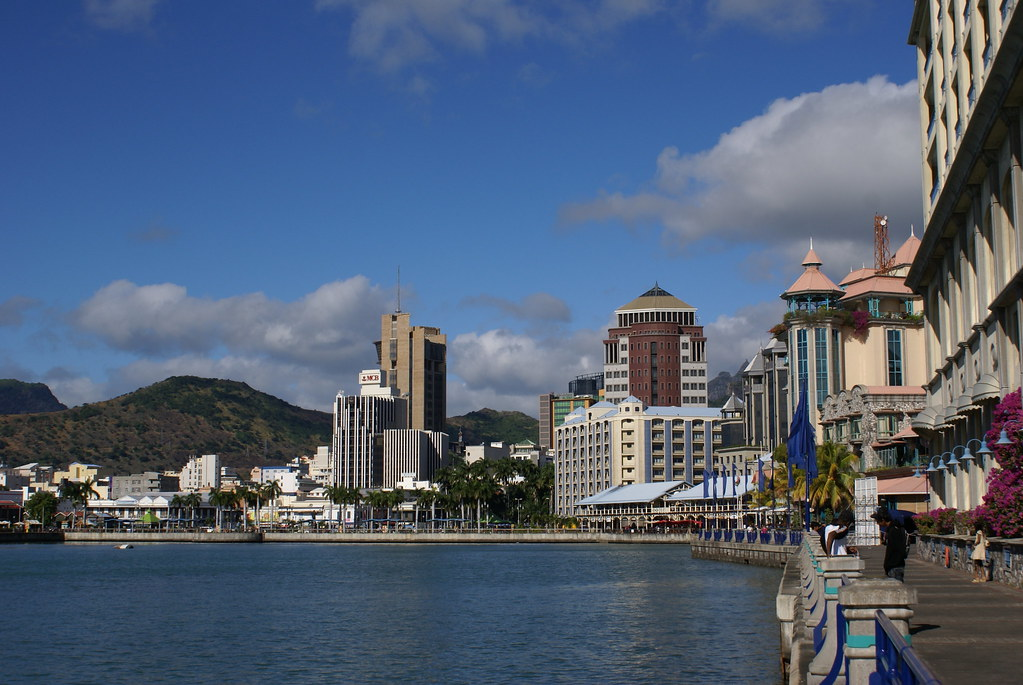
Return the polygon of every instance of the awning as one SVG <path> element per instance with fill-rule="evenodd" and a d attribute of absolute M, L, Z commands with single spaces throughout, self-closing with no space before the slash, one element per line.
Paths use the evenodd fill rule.
<path fill-rule="evenodd" d="M 1001 388 L 997 378 L 990 374 L 984 374 L 973 387 L 973 402 L 979 402 L 991 399 L 998 399 L 1001 395 Z"/>
<path fill-rule="evenodd" d="M 926 496 L 928 492 L 928 479 L 924 477 L 907 476 L 884 479 L 877 479 L 877 493 L 880 496 L 911 495 L 917 495 Z"/>
<path fill-rule="evenodd" d="M 911 426 L 907 426 L 907 427 L 901 430 L 892 436 L 892 440 L 903 439 L 912 439 L 919 438 L 919 435 L 915 432 Z"/>
<path fill-rule="evenodd" d="M 937 409 L 929 406 L 917 414 L 911 421 L 911 425 L 915 427 L 919 427 L 927 429 L 934 429 Z"/>

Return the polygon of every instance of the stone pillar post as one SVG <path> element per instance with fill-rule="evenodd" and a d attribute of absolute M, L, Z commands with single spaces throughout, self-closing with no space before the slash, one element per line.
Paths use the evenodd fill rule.
<path fill-rule="evenodd" d="M 839 589 L 838 600 L 842 607 L 847 626 L 844 652 L 848 662 L 847 684 L 852 685 L 866 685 L 876 669 L 875 630 L 875 612 L 880 608 L 904 636 L 909 636 L 909 621 L 913 614 L 911 607 L 917 600 L 917 590 L 893 579 L 865 579 Z"/>
<path fill-rule="evenodd" d="M 864 561 L 855 555 L 826 557 L 820 561 L 823 580 L 824 611 L 826 616 L 821 619 L 826 620 L 824 643 L 810 664 L 807 682 L 812 685 L 822 682 L 828 674 L 832 672 L 837 659 L 842 659 L 844 646 L 838 643 L 838 624 L 842 619 L 837 610 L 839 588 L 843 585 L 843 575 L 851 581 L 861 578 Z"/>

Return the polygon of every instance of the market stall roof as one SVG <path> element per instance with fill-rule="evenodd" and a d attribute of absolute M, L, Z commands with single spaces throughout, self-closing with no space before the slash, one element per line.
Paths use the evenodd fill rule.
<path fill-rule="evenodd" d="M 576 502 L 576 506 L 607 504 L 649 503 L 679 488 L 686 487 L 687 483 L 680 481 L 669 481 L 665 482 L 643 483 L 615 486 L 583 499 Z"/>
<path fill-rule="evenodd" d="M 672 501 L 695 500 L 710 500 L 715 499 L 713 492 L 717 492 L 716 499 L 726 499 L 743 496 L 757 487 L 754 474 L 745 475 L 739 474 L 733 478 L 730 474 L 720 474 L 710 479 L 707 483 L 708 496 L 704 496 L 704 483 L 699 484 L 673 494 L 665 499 Z"/>

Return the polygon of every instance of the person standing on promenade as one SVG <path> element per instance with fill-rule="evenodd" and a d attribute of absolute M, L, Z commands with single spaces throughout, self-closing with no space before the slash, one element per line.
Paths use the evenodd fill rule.
<path fill-rule="evenodd" d="M 847 538 L 852 522 L 852 515 L 847 511 L 841 512 L 841 514 L 834 518 L 832 524 L 826 527 L 824 536 L 826 541 L 825 550 L 828 555 L 833 556 L 843 556 L 856 552 L 847 547 Z"/>
<path fill-rule="evenodd" d="M 975 531 L 975 537 L 973 550 L 971 554 L 971 559 L 973 563 L 973 583 L 981 583 L 987 581 L 987 574 L 985 565 L 987 556 L 988 541 L 981 525 L 977 525 Z"/>
<path fill-rule="evenodd" d="M 905 566 L 908 553 L 908 536 L 905 528 L 900 520 L 895 519 L 887 509 L 879 509 L 872 517 L 877 520 L 879 524 L 885 528 L 885 553 L 883 565 L 886 576 L 904 583 Z"/>

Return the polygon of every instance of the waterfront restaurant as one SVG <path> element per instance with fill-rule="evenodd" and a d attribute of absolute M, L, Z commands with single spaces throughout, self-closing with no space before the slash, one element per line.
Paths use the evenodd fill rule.
<path fill-rule="evenodd" d="M 596 530 L 619 531 L 644 529 L 653 525 L 656 519 L 667 520 L 671 519 L 671 512 L 665 500 L 670 493 L 688 487 L 688 483 L 681 481 L 667 481 L 613 486 L 575 503 L 576 516 L 585 527 Z"/>
<path fill-rule="evenodd" d="M 716 474 L 703 483 L 673 493 L 665 498 L 665 503 L 673 517 L 679 519 L 693 519 L 701 521 L 709 528 L 741 528 L 756 521 L 758 525 L 763 524 L 764 508 L 754 508 L 750 506 L 751 493 L 757 490 L 757 474 L 747 474 L 739 473 L 735 475 L 729 474 Z"/>
<path fill-rule="evenodd" d="M 768 507 L 751 508 L 752 493 L 757 490 L 757 474 L 722 474 L 714 475 L 704 483 L 693 486 L 681 481 L 657 482 L 615 486 L 576 502 L 576 516 L 587 527 L 599 530 L 640 530 L 652 527 L 667 530 L 692 530 L 704 528 L 742 528 L 749 524 L 766 525 L 771 514 Z"/>

